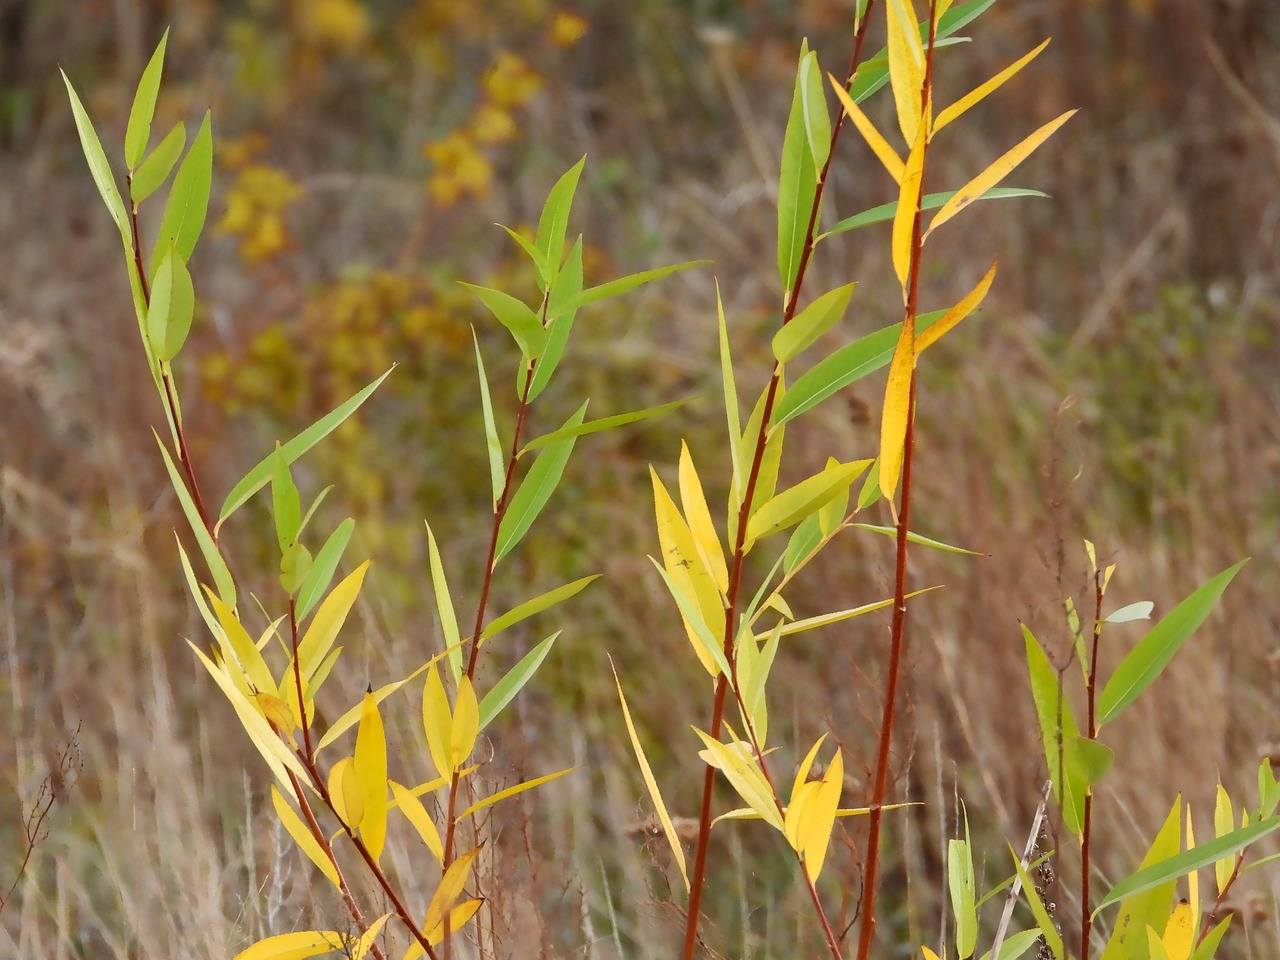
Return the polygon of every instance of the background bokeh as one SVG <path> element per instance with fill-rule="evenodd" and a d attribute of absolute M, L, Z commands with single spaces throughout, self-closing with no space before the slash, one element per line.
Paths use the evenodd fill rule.
<path fill-rule="evenodd" d="M 608 576 L 560 613 L 558 649 L 493 738 L 495 785 L 577 763 L 579 771 L 503 809 L 485 879 L 495 956 L 657 957 L 680 929 L 662 849 L 653 842 L 607 667 L 613 656 L 675 814 L 693 815 L 700 780 L 690 724 L 706 723 L 707 691 L 645 553 L 655 552 L 647 466 L 671 467 L 686 436 L 705 477 L 725 476 L 714 325 L 714 282 L 720 280 L 746 396 L 762 386 L 780 299 L 773 262 L 777 158 L 801 37 L 837 72 L 848 59 L 852 0 L 579 0 L 225 0 L 0 0 L 0 889 L 16 871 L 24 817 L 51 769 L 62 791 L 22 884 L 0 918 L 0 954 L 20 957 L 225 958 L 263 934 L 339 921 L 263 805 L 266 777 L 182 637 L 201 637 L 175 563 L 172 531 L 183 523 L 149 433 L 163 418 L 145 372 L 116 239 L 81 157 L 58 66 L 70 75 L 107 144 L 120 143 L 135 81 L 165 26 L 172 30 L 156 129 L 214 112 L 215 192 L 209 227 L 194 262 L 199 324 L 179 370 L 201 478 L 222 492 L 265 452 L 398 362 L 377 398 L 300 467 L 304 495 L 333 482 L 323 519 L 359 518 L 354 555 L 378 557 L 347 644 L 344 696 L 401 675 L 436 645 L 422 518 L 438 532 L 463 606 L 474 601 L 488 488 L 470 342 L 474 323 L 507 413 L 515 358 L 459 279 L 530 295 L 533 274 L 495 223 L 534 223 L 549 184 L 584 153 L 589 157 L 571 229 L 584 233 L 588 283 L 678 260 L 714 261 L 589 313 L 537 424 L 548 430 L 588 395 L 597 415 L 702 396 L 660 424 L 585 439 L 548 513 L 496 585 L 504 605 L 594 571 Z M 1050 35 L 1055 40 L 1036 63 L 939 142 L 930 187 L 956 186 L 1040 123 L 1073 106 L 1081 113 L 1013 178 L 1052 197 L 981 205 L 931 242 L 924 290 L 930 303 L 951 303 L 997 258 L 1001 272 L 985 310 L 922 367 L 916 514 L 919 530 L 986 556 L 913 553 L 913 578 L 949 587 L 913 607 L 907 716 L 897 748 L 897 796 L 929 801 L 891 822 L 885 948 L 938 937 L 946 834 L 954 832 L 959 798 L 991 855 L 986 880 L 1003 877 L 1003 836 L 1021 846 L 1043 779 L 1035 718 L 1024 684 L 1019 618 L 1055 650 L 1065 643 L 1061 598 L 1088 596 L 1082 537 L 1119 564 L 1113 603 L 1151 598 L 1160 612 L 1238 557 L 1253 556 L 1220 608 L 1148 696 L 1109 731 L 1121 757 L 1099 800 L 1101 870 L 1113 881 L 1132 865 L 1178 792 L 1207 814 L 1218 778 L 1246 798 L 1258 759 L 1280 749 L 1277 704 L 1280 244 L 1280 9 L 1268 0 L 1002 0 L 940 62 L 943 101 L 965 91 Z M 872 760 L 886 624 L 867 617 L 787 648 L 773 708 L 785 757 L 829 728 L 845 748 L 853 804 Z M 783 850 L 749 825 L 716 841 L 709 939 L 735 957 L 801 955 L 816 932 Z M 885 227 L 825 242 L 808 281 L 813 293 L 856 278 L 861 286 L 830 346 L 898 319 Z M 800 616 L 881 598 L 891 591 L 891 541 L 869 534 L 838 545 L 790 601 Z M 882 381 L 870 380 L 793 431 L 789 476 L 874 451 Z M 852 131 L 845 132 L 824 214 L 830 221 L 890 199 L 890 182 Z M 1261 871 L 1239 887 L 1231 952 L 1274 956 L 1277 923 L 1271 883 Z M 239 517 L 227 539 L 245 585 L 271 597 L 272 539 L 261 502 Z M 827 892 L 847 925 L 860 889 L 855 854 L 838 853 Z M 388 712 L 406 747 L 392 764 L 415 765 L 412 697 Z M 1108 634 L 1110 663 L 1141 634 L 1134 625 Z M 492 654 L 509 662 L 539 637 L 531 628 Z M 395 866 L 412 874 L 415 850 L 404 843 Z M 1069 881 L 1057 895 L 1064 916 L 1075 910 Z M 868 108 L 892 127 L 885 95 Z"/>

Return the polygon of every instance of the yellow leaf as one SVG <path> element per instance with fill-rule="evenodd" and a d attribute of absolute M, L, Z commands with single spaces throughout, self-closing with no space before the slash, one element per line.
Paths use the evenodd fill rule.
<path fill-rule="evenodd" d="M 1050 41 L 1047 39 L 1033 50 L 939 113 L 932 129 L 935 134 L 993 92 L 1015 75 L 1043 51 Z"/>
<path fill-rule="evenodd" d="M 742 741 L 725 744 L 694 728 L 707 747 L 698 754 L 707 764 L 721 770 L 744 802 L 764 820 L 785 834 L 785 825 L 771 790 L 758 765 L 750 745 Z"/>
<path fill-rule="evenodd" d="M 897 487 L 902 465 L 908 421 L 911 414 L 911 388 L 914 375 L 915 353 L 914 316 L 908 316 L 905 321 L 892 358 L 888 375 L 882 419 L 879 460 L 879 483 L 881 492 L 886 499 L 892 500 Z"/>
<path fill-rule="evenodd" d="M 800 831 L 800 851 L 806 872 L 812 883 L 816 883 L 824 862 L 836 816 L 843 787 L 843 767 L 842 752 L 837 750 L 823 777 L 806 805 L 801 818 Z"/>
<path fill-rule="evenodd" d="M 385 843 L 387 816 L 387 762 L 385 732 L 374 695 L 370 692 L 365 694 L 362 705 L 362 715 L 356 739 L 353 768 L 363 802 L 363 813 L 360 823 L 361 836 L 375 862 L 379 860 Z"/>
<path fill-rule="evenodd" d="M 918 20 L 911 0 L 888 0 L 886 7 L 889 74 L 901 132 L 906 143 L 913 144 L 916 140 L 922 112 L 922 92 L 925 70 L 925 57 Z"/>
<path fill-rule="evenodd" d="M 794 848 L 799 850 L 793 825 L 793 820 L 799 811 L 792 811 L 797 805 L 797 799 L 808 780 L 809 772 L 820 748 L 826 737 L 824 733 L 813 746 L 797 769 L 793 783 L 791 796 L 785 816 L 787 838 Z"/>
<path fill-rule="evenodd" d="M 689 883 L 683 849 L 662 797 L 657 783 L 638 736 L 615 669 L 610 660 L 623 712 L 625 723 L 642 776 L 671 849 L 687 891 L 689 887 Z"/>
<path fill-rule="evenodd" d="M 273 783 L 271 787 L 273 805 L 282 824 L 298 846 L 336 888 L 340 888 L 340 880 L 336 865 L 322 847 L 320 843 L 276 787 Z"/>
<path fill-rule="evenodd" d="M 894 600 L 890 598 L 856 607 L 803 619 L 781 625 L 778 631 L 781 636 L 787 636 L 839 622 L 891 606 Z M 907 593 L 905 599 L 910 599 L 914 597 L 940 588 L 938 585 Z M 756 633 L 755 638 L 762 641 L 769 635 Z"/>
<path fill-rule="evenodd" d="M 335 587 L 320 605 L 313 617 L 310 625 L 299 644 L 298 656 L 304 677 L 309 677 L 329 652 L 359 593 L 362 583 L 371 561 L 365 561 Z"/>
<path fill-rule="evenodd" d="M 285 729 L 290 731 L 302 726 L 300 703 L 307 701 L 308 686 L 305 676 L 302 680 L 303 692 L 301 698 L 298 691 L 298 675 L 293 668 L 292 660 L 287 666 L 281 679 L 279 690 L 279 699 L 284 708 L 288 711 L 289 724 Z M 313 709 L 308 711 L 307 725 L 309 726 L 314 719 Z"/>
<path fill-rule="evenodd" d="M 433 931 L 441 924 L 447 912 L 458 899 L 470 875 L 471 865 L 482 848 L 478 846 L 458 857 L 445 871 L 438 887 L 429 904 L 422 930 Z"/>
<path fill-rule="evenodd" d="M 904 305 L 909 297 L 909 283 L 912 258 L 915 254 L 915 230 L 920 210 L 922 183 L 927 142 L 927 131 L 922 124 L 909 154 L 900 186 L 899 197 L 892 226 L 892 260 L 902 289 Z"/>
<path fill-rule="evenodd" d="M 1234 829 L 1234 815 L 1232 802 L 1225 788 L 1219 783 L 1217 790 L 1214 819 L 1215 835 L 1220 838 Z M 1214 867 L 1216 887 L 1219 894 L 1226 889 L 1233 871 L 1235 858 L 1232 854 L 1215 861 Z"/>
<path fill-rule="evenodd" d="M 343 734 L 358 722 L 362 712 L 362 703 L 356 703 L 328 728 L 316 748 L 318 752 L 334 742 Z M 400 680 L 383 685 L 374 692 L 375 700 L 380 703 L 403 686 L 411 681 L 445 656 L 443 652 L 419 667 L 408 676 Z"/>
<path fill-rule="evenodd" d="M 364 811 L 364 800 L 355 771 L 353 757 L 347 756 L 340 759 L 331 767 L 327 782 L 331 803 L 340 820 L 352 830 L 358 830 Z"/>
<path fill-rule="evenodd" d="M 443 848 L 439 833 L 433 821 L 423 805 L 409 789 L 394 781 L 389 781 L 392 793 L 398 807 L 414 828 L 438 862 L 443 862 Z"/>
<path fill-rule="evenodd" d="M 359 939 L 350 949 L 349 956 L 351 960 L 362 960 L 368 954 L 387 919 L 391 917 L 393 913 L 386 913 L 375 920 L 366 930 Z"/>
<path fill-rule="evenodd" d="M 1192 870 L 1187 874 L 1188 888 L 1188 904 L 1190 909 L 1191 919 L 1190 926 L 1198 929 L 1200 920 L 1200 893 L 1199 874 L 1198 870 Z M 1188 802 L 1186 806 L 1186 850 L 1192 850 L 1195 846 L 1195 839 L 1192 818 L 1191 804 Z"/>
<path fill-rule="evenodd" d="M 923 946 L 921 947 L 924 960 L 941 960 L 937 954 L 928 947 Z"/>
<path fill-rule="evenodd" d="M 334 931 L 299 931 L 267 938 L 258 942 L 236 955 L 235 960 L 302 960 L 344 949 L 345 939 L 341 933 Z"/>
<path fill-rule="evenodd" d="M 900 157 L 835 77 L 829 74 L 829 78 L 845 111 L 879 160 L 896 183 L 900 184 L 904 174 L 904 163 Z"/>
<path fill-rule="evenodd" d="M 784 815 L 784 822 L 787 840 L 797 855 L 802 859 L 803 845 L 801 834 L 801 829 L 804 819 L 804 812 L 808 802 L 814 798 L 820 785 L 817 781 L 810 781 L 799 784 L 793 791 Z"/>
<path fill-rule="evenodd" d="M 441 776 L 450 776 L 453 768 L 450 762 L 453 720 L 446 692 L 436 666 L 432 664 L 429 668 L 423 694 L 423 718 L 424 730 L 433 763 Z"/>
<path fill-rule="evenodd" d="M 997 271 L 997 265 L 993 264 L 987 273 L 969 293 L 945 313 L 941 318 L 918 335 L 916 339 L 916 353 L 917 357 L 928 347 L 934 343 L 976 309 L 987 295 Z"/>
<path fill-rule="evenodd" d="M 700 556 L 722 595 L 726 595 L 728 591 L 728 572 L 723 550 L 714 526 L 704 492 L 686 443 L 682 439 L 682 447 L 679 468 L 679 481 L 681 500 L 691 533 Z"/>
<path fill-rule="evenodd" d="M 650 470 L 654 492 L 657 526 L 664 567 L 677 585 L 697 606 L 712 637 L 722 636 L 725 628 L 725 610 L 715 583 L 699 553 L 691 531 L 652 466 Z M 710 654 L 705 648 L 694 626 L 682 616 L 689 639 L 705 669 L 714 677 L 719 673 Z"/>
<path fill-rule="evenodd" d="M 464 674 L 459 678 L 457 698 L 453 715 L 451 734 L 451 772 L 463 766 L 473 750 L 479 731 L 479 712 L 477 699 L 471 679 Z"/>
<path fill-rule="evenodd" d="M 483 902 L 481 899 L 474 898 L 463 902 L 450 910 L 449 915 L 449 929 L 455 932 L 462 928 L 477 913 Z M 445 925 L 443 921 L 427 933 L 427 940 L 434 946 L 440 943 L 444 938 Z"/>
<path fill-rule="evenodd" d="M 574 771 L 577 767 L 571 767 L 556 772 L 519 783 L 482 799 L 468 807 L 458 814 L 456 820 L 459 821 L 476 812 L 510 797 L 534 788 Z"/>
<path fill-rule="evenodd" d="M 234 652 L 235 659 L 256 692 L 267 692 L 275 689 L 274 679 L 260 651 L 235 614 L 212 589 L 204 588 L 221 627 L 228 647 Z"/>
<path fill-rule="evenodd" d="M 926 238 L 936 229 L 995 186 L 1065 123 L 1076 111 L 1070 110 L 1044 125 L 1007 152 L 966 184 L 947 201 L 935 216 L 926 233 Z"/>
<path fill-rule="evenodd" d="M 868 468 L 873 460 L 867 459 L 845 463 L 830 463 L 820 472 L 783 491 L 762 504 L 753 514 L 748 524 L 746 542 L 752 544 L 760 539 L 802 521 L 847 490 L 854 480 Z"/>

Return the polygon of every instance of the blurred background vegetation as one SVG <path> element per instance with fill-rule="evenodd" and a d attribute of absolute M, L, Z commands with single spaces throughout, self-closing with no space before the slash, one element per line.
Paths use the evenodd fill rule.
<path fill-rule="evenodd" d="M 148 385 L 115 238 L 85 169 L 57 68 L 66 69 L 108 144 L 120 142 L 135 81 L 165 26 L 173 28 L 157 125 L 214 111 L 215 208 L 195 262 L 199 326 L 180 370 L 201 475 L 223 491 L 262 455 L 396 362 L 401 366 L 359 417 L 301 465 L 303 493 L 336 483 L 324 511 L 358 517 L 358 554 L 379 558 L 348 642 L 344 694 L 399 676 L 435 645 L 422 518 L 433 522 L 465 609 L 480 557 L 488 488 L 468 327 L 479 329 L 501 407 L 513 356 L 458 278 L 531 296 L 533 275 L 495 223 L 529 224 L 556 175 L 589 155 L 572 229 L 585 233 L 587 282 L 683 259 L 715 261 L 590 314 L 538 425 L 546 430 L 588 395 L 596 416 L 717 391 L 713 280 L 719 278 L 748 393 L 762 386 L 780 299 L 772 263 L 777 156 L 801 37 L 835 73 L 847 62 L 853 0 L 577 0 L 184 0 L 0 0 L 0 691 L 0 888 L 16 872 L 25 815 L 51 769 L 64 789 L 26 876 L 0 919 L 0 953 L 21 957 L 226 958 L 260 934 L 337 921 L 261 803 L 267 780 L 181 638 L 201 636 L 174 564 L 173 529 L 184 525 L 148 432 L 162 417 Z M 966 90 L 1050 35 L 1050 50 L 932 155 L 930 188 L 956 187 L 1037 124 L 1074 105 L 1082 113 L 1015 178 L 1053 198 L 985 205 L 930 245 L 927 299 L 950 303 L 997 257 L 1002 270 L 983 317 L 934 355 L 921 384 L 918 524 L 921 532 L 984 552 L 978 559 L 913 553 L 916 581 L 949 585 L 914 608 L 909 720 L 898 748 L 898 795 L 931 802 L 892 822 L 886 942 L 937 936 L 944 845 L 959 794 L 997 862 L 1000 836 L 1024 836 L 1044 777 L 1016 621 L 1062 645 L 1061 598 L 1087 591 L 1082 536 L 1120 564 L 1114 602 L 1154 599 L 1158 612 L 1242 555 L 1256 558 L 1152 696 L 1115 725 L 1120 761 L 1100 800 L 1102 870 L 1113 880 L 1134 863 L 1178 791 L 1207 813 L 1217 779 L 1243 794 L 1260 756 L 1280 752 L 1277 703 L 1280 243 L 1280 8 L 1268 0 L 1003 0 L 940 60 L 944 99 Z M 505 809 L 485 881 L 498 956 L 657 956 L 680 926 L 608 681 L 606 653 L 617 663 L 675 814 L 693 815 L 699 772 L 688 724 L 704 722 L 706 691 L 644 554 L 655 551 L 646 468 L 671 466 L 686 435 L 706 477 L 725 468 L 719 406 L 705 398 L 658 425 L 589 438 L 546 517 L 497 586 L 508 604 L 592 571 L 609 576 L 573 603 L 556 653 L 493 739 L 495 784 L 577 763 L 582 769 Z M 785 752 L 830 727 L 846 750 L 851 804 L 872 757 L 885 625 L 868 617 L 788 648 L 773 709 Z M 737 957 L 799 955 L 815 932 L 784 852 L 749 824 L 716 842 L 709 939 Z M 848 320 L 828 346 L 897 320 L 886 229 L 829 240 L 819 252 L 811 292 L 860 280 Z M 888 596 L 892 542 L 869 534 L 837 546 L 790 601 L 801 616 Z M 875 451 L 881 382 L 865 382 L 796 430 L 791 474 Z M 825 216 L 833 221 L 891 198 L 883 172 L 851 133 L 841 141 Z M 1261 872 L 1241 886 L 1230 950 L 1274 956 L 1275 893 Z M 271 595 L 271 544 L 260 502 L 228 534 L 237 570 L 255 592 Z M 860 892 L 856 855 L 841 855 L 827 891 L 847 925 Z M 552 627 L 541 623 L 492 654 L 511 659 Z M 409 746 L 416 706 L 406 697 L 389 711 Z M 1113 661 L 1141 628 L 1111 633 Z"/>

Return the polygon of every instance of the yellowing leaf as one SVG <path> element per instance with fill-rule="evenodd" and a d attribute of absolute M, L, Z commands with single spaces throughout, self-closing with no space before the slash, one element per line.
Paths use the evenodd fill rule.
<path fill-rule="evenodd" d="M 282 824 L 304 854 L 314 863 L 336 888 L 340 888 L 340 878 L 336 865 L 315 837 L 273 783 L 271 789 L 273 805 Z"/>
<path fill-rule="evenodd" d="M 436 826 L 423 805 L 409 789 L 394 781 L 389 782 L 397 806 L 419 835 L 438 862 L 443 862 L 443 846 Z"/>
<path fill-rule="evenodd" d="M 827 735 L 823 734 L 815 743 L 797 769 L 787 807 L 784 816 L 785 834 L 793 849 L 799 854 L 802 848 L 800 840 L 800 821 L 804 802 L 817 788 L 818 784 L 809 782 L 808 775 L 819 750 Z"/>
<path fill-rule="evenodd" d="M 892 257 L 895 271 L 903 293 L 904 304 L 908 301 L 912 258 L 915 254 L 915 236 L 917 220 L 920 211 L 925 155 L 928 141 L 926 129 L 922 124 L 907 158 L 892 226 Z"/>
<path fill-rule="evenodd" d="M 911 396 L 915 362 L 914 317 L 908 316 L 904 323 L 890 364 L 882 416 L 879 459 L 879 484 L 882 495 L 889 500 L 893 499 L 901 472 L 908 421 L 911 415 Z"/>
<path fill-rule="evenodd" d="M 478 846 L 460 856 L 445 870 L 438 887 L 429 903 L 423 927 L 427 931 L 434 931 L 442 922 L 447 912 L 456 902 L 469 878 L 472 864 L 482 848 Z"/>
<path fill-rule="evenodd" d="M 391 917 L 393 913 L 385 913 L 374 921 L 365 931 L 354 945 L 351 945 L 349 954 L 350 960 L 362 960 L 371 949 L 387 919 Z"/>
<path fill-rule="evenodd" d="M 331 803 L 340 819 L 353 831 L 358 829 L 364 814 L 364 798 L 354 766 L 354 758 L 349 756 L 340 759 L 331 767 L 328 779 L 328 787 Z"/>
<path fill-rule="evenodd" d="M 353 766 L 364 808 L 360 824 L 361 837 L 375 862 L 379 860 L 385 843 L 387 816 L 387 762 L 385 732 L 374 695 L 370 692 L 365 694 L 362 705 L 362 714 L 356 741 Z"/>
<path fill-rule="evenodd" d="M 937 954 L 928 947 L 922 946 L 921 948 L 924 960 L 941 960 Z"/>
<path fill-rule="evenodd" d="M 455 932 L 461 929 L 478 911 L 484 902 L 476 897 L 463 902 L 450 910 L 448 918 L 450 930 Z M 427 940 L 434 946 L 443 941 L 445 926 L 443 921 L 427 933 Z"/>
<path fill-rule="evenodd" d="M 328 653 L 344 623 L 359 593 L 363 580 L 371 561 L 365 561 L 335 587 L 320 605 L 299 645 L 298 654 L 303 676 L 309 677 Z"/>
<path fill-rule="evenodd" d="M 1224 787 L 1220 783 L 1217 789 L 1214 818 L 1215 836 L 1220 837 L 1232 832 L 1235 826 L 1232 801 Z M 1218 894 L 1225 890 L 1234 868 L 1235 856 L 1227 856 L 1216 861 L 1214 865 L 1216 887 Z"/>
<path fill-rule="evenodd" d="M 966 184 L 942 207 L 934 218 L 925 234 L 926 238 L 936 229 L 995 186 L 1065 123 L 1076 111 L 1070 110 L 1044 125 L 1007 152 Z"/>
<path fill-rule="evenodd" d="M 940 112 L 933 126 L 934 134 L 956 119 L 993 92 L 1010 79 L 1044 50 L 1050 41 L 1047 39 L 1033 50 Z"/>
<path fill-rule="evenodd" d="M 922 113 L 922 92 L 925 70 L 925 57 L 918 20 L 911 0 L 886 0 L 888 62 L 890 78 L 900 129 L 906 143 L 910 144 L 916 141 Z"/>
<path fill-rule="evenodd" d="M 682 447 L 679 468 L 679 482 L 681 501 L 690 531 L 704 565 L 710 573 L 722 595 L 728 592 L 728 572 L 723 550 L 714 526 L 704 492 L 686 443 L 682 439 Z"/>
<path fill-rule="evenodd" d="M 748 522 L 747 542 L 751 543 L 798 523 L 847 490 L 854 480 L 868 468 L 873 460 L 868 459 L 829 465 L 820 472 L 783 491 L 761 505 Z"/>
<path fill-rule="evenodd" d="M 778 631 L 781 636 L 787 636 L 839 622 L 891 606 L 894 600 L 890 598 L 855 607 L 803 619 L 781 625 Z M 940 586 L 932 586 L 908 593 L 904 599 L 910 599 L 914 597 L 940 588 Z M 766 634 L 756 634 L 756 640 L 765 640 Z"/>
<path fill-rule="evenodd" d="M 303 960 L 344 949 L 345 937 L 337 931 L 299 931 L 266 938 L 236 955 L 235 960 Z"/>
<path fill-rule="evenodd" d="M 357 703 L 332 724 L 321 739 L 316 749 L 318 752 L 334 742 L 359 721 L 363 704 Z M 441 653 L 416 669 L 408 677 L 386 684 L 374 691 L 375 700 L 379 703 L 411 681 L 441 659 L 445 655 Z"/>
<path fill-rule="evenodd" d="M 216 615 L 228 645 L 240 667 L 256 692 L 265 692 L 274 690 L 276 686 L 271 673 L 260 651 L 235 614 L 212 589 L 205 588 L 211 607 Z"/>
<path fill-rule="evenodd" d="M 1188 899 L 1191 915 L 1191 928 L 1198 928 L 1200 923 L 1200 896 L 1199 869 L 1194 869 L 1187 874 L 1188 890 Z M 1196 846 L 1190 801 L 1186 806 L 1185 816 L 1186 834 L 1186 849 L 1191 850 Z"/>
<path fill-rule="evenodd" d="M 454 608 L 436 538 L 428 523 L 426 527 L 428 535 L 429 561 L 433 590 L 438 613 L 441 623 L 442 636 L 448 655 L 450 665 L 455 678 L 461 674 L 462 666 L 461 638 Z"/>
<path fill-rule="evenodd" d="M 439 775 L 448 776 L 452 773 L 451 752 L 453 719 L 447 695 L 437 668 L 433 663 L 428 671 L 423 697 L 423 722 L 430 755 Z"/>
<path fill-rule="evenodd" d="M 460 821 L 466 817 L 510 797 L 537 787 L 574 771 L 577 767 L 570 767 L 562 770 L 513 785 L 487 797 L 471 805 L 458 814 L 456 820 Z"/>
<path fill-rule="evenodd" d="M 843 763 L 841 750 L 837 750 L 817 788 L 809 799 L 802 814 L 799 830 L 800 852 L 807 875 L 812 883 L 816 883 L 821 871 L 829 844 L 843 787 Z"/>
<path fill-rule="evenodd" d="M 687 891 L 689 887 L 685 858 L 682 846 L 661 795 L 659 788 L 638 736 L 615 669 L 610 661 L 621 704 L 628 733 L 645 784 L 683 880 Z"/>
<path fill-rule="evenodd" d="M 879 160 L 896 183 L 900 184 L 904 174 L 904 163 L 897 153 L 889 144 L 870 120 L 835 77 L 829 74 L 829 78 L 845 111 Z"/>
<path fill-rule="evenodd" d="M 474 687 L 469 677 L 464 674 L 459 680 L 457 696 L 453 716 L 450 742 L 451 746 L 451 770 L 457 770 L 463 766 L 473 750 L 479 731 L 479 709 Z"/>
<path fill-rule="evenodd" d="M 945 313 L 943 317 L 920 333 L 916 339 L 916 353 L 917 357 L 929 346 L 934 343 L 966 317 L 982 302 L 989 290 L 996 274 L 997 265 L 993 264 L 987 273 L 969 293 Z"/>
<path fill-rule="evenodd" d="M 768 783 L 758 765 L 750 745 L 742 741 L 725 744 L 694 728 L 707 747 L 698 754 L 707 764 L 721 770 L 744 802 L 764 820 L 781 832 L 786 832 L 783 819 Z"/>

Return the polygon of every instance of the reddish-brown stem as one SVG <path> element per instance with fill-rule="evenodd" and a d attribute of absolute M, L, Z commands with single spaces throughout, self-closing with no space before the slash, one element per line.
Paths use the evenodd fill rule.
<path fill-rule="evenodd" d="M 891 639 L 881 724 L 869 816 L 867 847 L 864 864 L 858 960 L 868 960 L 876 922 L 875 907 L 879 861 L 879 844 L 888 780 L 897 698 L 905 646 L 908 541 L 914 452 L 914 422 L 917 385 L 914 362 L 910 375 L 901 478 L 902 489 L 896 535 L 895 593 L 891 625 Z M 904 325 L 914 325 L 918 310 L 918 293 L 922 246 L 920 199 L 923 195 L 928 149 L 927 133 L 921 163 L 921 182 L 913 220 L 909 279 Z M 930 4 L 928 49 L 921 93 L 921 123 L 928 123 L 937 20 L 936 0 Z"/>
<path fill-rule="evenodd" d="M 309 720 L 307 713 L 299 659 L 299 642 L 296 597 L 289 596 L 289 616 L 291 639 L 292 663 L 297 690 L 299 714 L 304 744 L 306 762 L 313 764 L 315 755 L 312 743 Z"/>
<path fill-rule="evenodd" d="M 1083 805 L 1081 847 L 1081 901 L 1080 960 L 1089 960 L 1091 933 L 1091 888 L 1092 792 L 1086 788 Z M 1097 679 L 1100 639 L 1102 628 L 1102 609 L 1104 593 L 1103 573 L 1095 569 L 1095 606 L 1087 688 L 1087 713 L 1088 739 L 1096 741 L 1098 733 L 1096 713 Z"/>
<path fill-rule="evenodd" d="M 730 572 L 723 649 L 731 670 L 736 664 L 734 645 L 744 559 L 745 536 L 763 459 L 771 417 L 780 383 L 780 371 L 776 366 L 769 383 L 744 495 L 738 514 L 737 533 Z M 682 960 L 692 960 L 696 945 L 706 873 L 712 815 L 712 796 L 716 772 L 709 764 L 705 771 L 686 920 L 685 936 L 681 956 Z M 840 110 L 833 124 L 826 161 L 819 174 L 795 281 L 784 308 L 782 323 L 783 327 L 795 316 L 800 292 L 814 247 L 818 215 L 835 149 L 843 125 L 844 113 Z M 720 734 L 728 688 L 728 677 L 721 674 L 716 683 L 709 735 L 717 739 Z M 855 36 L 853 51 L 847 71 L 846 87 L 851 82 L 860 59 L 869 16 L 876 0 L 870 0 Z M 831 931 L 815 889 L 813 898 L 834 956 L 839 958 L 838 940 Z"/>

